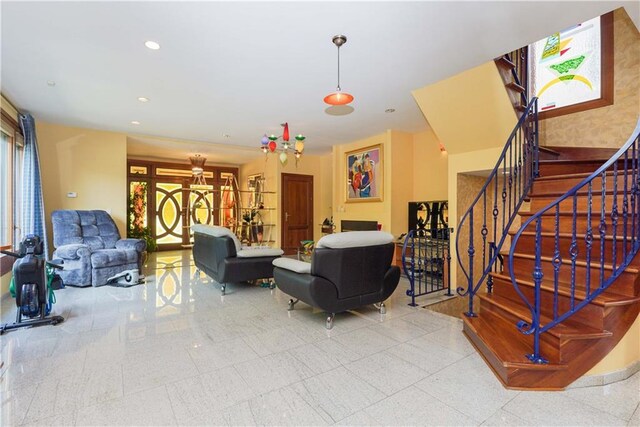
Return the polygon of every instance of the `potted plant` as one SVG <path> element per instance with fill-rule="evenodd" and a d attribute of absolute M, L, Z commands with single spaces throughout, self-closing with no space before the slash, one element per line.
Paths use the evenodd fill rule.
<path fill-rule="evenodd" d="M 130 191 L 128 203 L 128 212 L 127 237 L 132 238 L 144 239 L 146 243 L 146 251 L 143 255 L 143 265 L 146 258 L 146 254 L 157 250 L 157 244 L 155 239 L 152 234 L 149 226 L 145 226 L 147 193 L 147 183 L 139 182 L 134 184 Z"/>

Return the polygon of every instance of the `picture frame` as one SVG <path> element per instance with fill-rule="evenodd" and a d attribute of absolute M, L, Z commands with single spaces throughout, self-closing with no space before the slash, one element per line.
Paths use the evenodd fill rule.
<path fill-rule="evenodd" d="M 383 195 L 384 179 L 383 172 L 384 168 L 383 157 L 383 144 L 379 144 L 350 151 L 345 153 L 346 203 L 359 202 L 379 202 L 383 201 Z"/>

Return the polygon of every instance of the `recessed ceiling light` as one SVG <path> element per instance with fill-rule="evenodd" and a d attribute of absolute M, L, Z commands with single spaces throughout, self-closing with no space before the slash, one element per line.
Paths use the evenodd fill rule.
<path fill-rule="evenodd" d="M 392 113 L 396 111 L 396 110 L 392 108 L 389 108 L 385 110 L 385 113 Z"/>
<path fill-rule="evenodd" d="M 145 46 L 150 49 L 152 50 L 156 50 L 160 49 L 160 47 L 159 43 L 150 40 L 145 42 Z"/>
<path fill-rule="evenodd" d="M 56 85 L 56 82 L 52 80 L 48 80 L 50 81 L 47 81 L 47 85 L 48 85 L 52 87 Z"/>
<path fill-rule="evenodd" d="M 140 125 L 140 122 L 138 121 L 131 121 L 131 124 L 134 125 Z"/>
<path fill-rule="evenodd" d="M 230 134 L 224 133 L 221 135 L 225 138 L 229 138 L 231 137 Z"/>
<path fill-rule="evenodd" d="M 137 100 L 143 103 L 145 103 L 149 101 L 149 99 L 145 97 L 140 97 L 136 98 L 139 99 Z"/>

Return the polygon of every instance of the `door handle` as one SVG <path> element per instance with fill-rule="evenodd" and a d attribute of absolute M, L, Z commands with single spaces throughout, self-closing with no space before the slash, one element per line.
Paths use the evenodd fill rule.
<path fill-rule="evenodd" d="M 285 212 L 285 222 L 288 222 L 288 219 L 290 215 L 289 216 L 288 212 Z"/>

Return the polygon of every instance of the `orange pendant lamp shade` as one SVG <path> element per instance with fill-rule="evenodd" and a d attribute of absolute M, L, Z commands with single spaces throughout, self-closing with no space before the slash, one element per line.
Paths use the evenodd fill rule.
<path fill-rule="evenodd" d="M 336 106 L 349 104 L 355 99 L 350 93 L 340 92 L 336 91 L 328 95 L 324 98 L 324 102 L 327 104 Z"/>
<path fill-rule="evenodd" d="M 340 47 L 346 43 L 347 37 L 343 35 L 337 35 L 333 37 L 332 42 L 336 45 L 338 54 L 338 63 L 337 72 L 338 70 L 337 86 L 336 91 L 331 93 L 324 97 L 324 103 L 334 106 L 338 106 L 345 105 L 350 103 L 354 100 L 354 96 L 348 93 L 341 91 L 340 82 Z"/>

